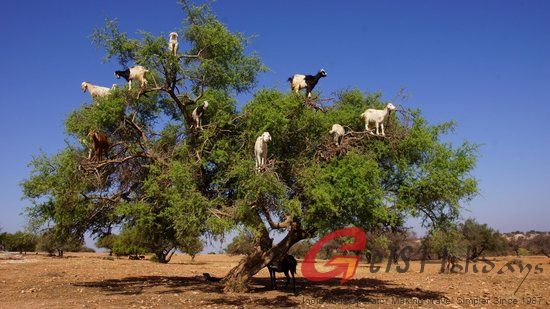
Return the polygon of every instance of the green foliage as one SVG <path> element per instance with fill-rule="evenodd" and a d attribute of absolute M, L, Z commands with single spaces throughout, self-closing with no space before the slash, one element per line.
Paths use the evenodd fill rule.
<path fill-rule="evenodd" d="M 365 254 L 368 262 L 371 262 L 373 258 L 377 260 L 388 256 L 389 243 L 389 239 L 385 234 L 381 233 L 371 232 L 367 232 L 367 240 Z"/>
<path fill-rule="evenodd" d="M 121 33 L 118 28 L 118 24 L 116 20 L 108 20 L 107 18 L 104 28 L 95 29 L 92 35 L 93 42 L 97 44 L 102 44 L 105 42 L 109 42 L 105 46 L 106 54 L 104 60 L 107 61 L 113 57 L 117 57 L 119 62 L 123 66 L 128 66 L 128 64 L 135 56 L 136 51 L 139 46 L 139 41 L 135 39 L 129 39 L 126 33 Z"/>
<path fill-rule="evenodd" d="M 198 238 L 191 238 L 183 242 L 182 245 L 179 247 L 182 252 L 187 254 L 191 256 L 192 260 L 194 260 L 196 255 L 202 251 L 204 247 L 203 242 Z"/>
<path fill-rule="evenodd" d="M 491 228 L 486 224 L 477 223 L 474 219 L 468 219 L 460 226 L 461 232 L 466 242 L 470 260 L 471 259 L 475 259 L 485 253 L 491 252 L 494 253 L 500 253 L 506 250 L 506 239 L 498 232 Z"/>
<path fill-rule="evenodd" d="M 59 256 L 63 256 L 63 252 L 79 252 L 83 249 L 84 245 L 84 240 L 77 235 L 67 234 L 65 230 L 59 226 L 57 227 L 45 229 L 38 239 L 37 246 L 36 246 L 38 251 L 44 251 L 52 255 L 53 255 L 57 252 Z"/>
<path fill-rule="evenodd" d="M 524 248 L 519 248 L 518 251 L 518 255 L 521 256 L 526 256 L 531 254 L 531 253 L 528 249 Z"/>
<path fill-rule="evenodd" d="M 340 92 L 329 112 L 321 112 L 304 103 L 304 97 L 274 89 L 261 89 L 238 111 L 233 95 L 254 88 L 258 74 L 265 69 L 256 55 L 247 52 L 247 39 L 241 33 L 233 33 L 214 16 L 207 5 L 194 6 L 182 1 L 185 16 L 184 28 L 180 30 L 180 52 L 176 57 L 168 52 L 166 36 L 141 32 L 137 38 L 120 31 L 115 22 L 108 21 L 105 27 L 94 30 L 93 41 L 106 50 L 106 60 L 118 59 L 121 65 L 139 64 L 148 68 L 148 89 L 120 89 L 71 113 L 65 122 L 67 133 L 73 138 L 65 150 L 51 156 L 42 154 L 31 161 L 31 175 L 22 184 L 24 194 L 33 204 L 27 210 L 30 224 L 37 232 L 52 225 L 58 238 L 65 239 L 68 234 L 80 239 L 88 231 L 97 236 L 108 234 L 115 226 L 122 229 L 112 247 L 119 254 L 154 253 L 159 262 L 167 262 L 175 250 L 197 252 L 201 237 L 218 237 L 240 226 L 247 230 L 246 241 L 237 244 L 250 250 L 270 248 L 269 232 L 289 228 L 300 233 L 295 239 L 313 238 L 333 229 L 354 225 L 369 229 L 401 226 L 408 215 L 424 218 L 427 226 L 443 226 L 456 220 L 463 202 L 472 198 L 477 192 L 476 181 L 470 174 L 476 162 L 476 146 L 466 143 L 456 146 L 441 141 L 453 128 L 453 123 L 429 124 L 418 111 L 404 110 L 390 116 L 386 138 L 361 133 L 364 126 L 359 115 L 368 107 L 380 107 L 386 104 L 380 93 L 366 94 L 357 89 Z M 91 129 L 108 135 L 110 145 L 107 157 L 100 161 L 88 160 L 87 155 L 91 142 L 85 137 Z M 269 163 L 260 174 L 254 170 L 253 148 L 256 137 L 268 130 L 273 138 L 268 147 Z M 345 125 L 351 132 L 342 148 L 335 151 L 328 132 L 334 123 Z M 191 112 L 206 99 L 210 104 L 204 115 L 204 130 L 192 129 Z"/>
<path fill-rule="evenodd" d="M 233 238 L 232 242 L 224 249 L 225 253 L 232 255 L 247 255 L 251 254 L 255 250 L 254 246 L 255 236 L 252 231 L 248 230 L 241 230 L 237 236 Z"/>
<path fill-rule="evenodd" d="M 96 241 L 95 246 L 99 248 L 109 249 L 109 255 L 112 255 L 113 251 L 114 245 L 118 237 L 118 235 L 114 234 L 107 234 L 102 236 Z"/>
<path fill-rule="evenodd" d="M 134 228 L 127 228 L 118 236 L 114 242 L 112 251 L 116 255 L 133 255 L 144 254 L 148 252 L 146 246 L 149 244 L 143 239 L 143 235 L 138 229 Z"/>
<path fill-rule="evenodd" d="M 22 253 L 30 251 L 35 251 L 36 246 L 37 242 L 35 235 L 19 231 L 13 234 L 9 233 L 0 233 L 0 243 L 4 248 L 5 251 L 11 251 L 18 252 Z"/>
<path fill-rule="evenodd" d="M 445 229 L 441 228 L 437 228 L 430 231 L 429 235 L 425 237 L 423 241 L 425 247 L 429 248 L 429 251 L 436 253 L 439 258 L 442 258 L 448 256 L 454 256 L 459 257 L 467 255 L 467 244 L 461 232 L 455 225 L 454 227 L 448 227 Z"/>

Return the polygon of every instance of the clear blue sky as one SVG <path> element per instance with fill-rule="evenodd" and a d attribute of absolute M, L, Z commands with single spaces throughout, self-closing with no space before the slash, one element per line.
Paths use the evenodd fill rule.
<path fill-rule="evenodd" d="M 318 86 L 325 97 L 335 90 L 357 86 L 363 90 L 383 92 L 386 99 L 392 99 L 400 87 L 406 87 L 410 95 L 403 105 L 421 108 L 432 123 L 454 119 L 458 124 L 457 133 L 448 139 L 454 142 L 468 140 L 484 144 L 475 176 L 479 178 L 481 194 L 467 208 L 464 217 L 474 217 L 503 231 L 537 229 L 550 231 L 550 137 L 550 1 L 305 1 L 219 1 L 213 5 L 218 15 L 232 30 L 258 35 L 251 46 L 271 70 L 260 77 L 260 86 L 287 88 L 286 80 L 292 73 L 312 73 L 323 67 L 329 74 Z M 181 27 L 181 12 L 176 1 L 66 1 L 3 1 L 0 13 L 0 149 L 0 224 L 7 232 L 23 228 L 26 220 L 20 214 L 29 201 L 21 201 L 19 182 L 29 174 L 27 164 L 40 148 L 50 154 L 64 148 L 63 121 L 67 114 L 89 99 L 79 88 L 84 79 L 103 86 L 116 82 L 112 72 L 119 67 L 114 63 L 103 64 L 101 51 L 91 44 L 89 36 L 93 28 L 101 25 L 106 16 L 119 18 L 121 29 L 133 34 L 141 29 L 157 34 L 167 33 Z M 241 104 L 250 96 L 240 96 Z"/>

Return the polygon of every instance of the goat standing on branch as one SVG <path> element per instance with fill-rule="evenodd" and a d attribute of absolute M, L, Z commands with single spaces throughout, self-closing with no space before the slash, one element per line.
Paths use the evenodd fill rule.
<path fill-rule="evenodd" d="M 107 137 L 104 133 L 93 131 L 95 130 L 90 130 L 88 134 L 88 138 L 90 138 L 92 142 L 92 147 L 89 152 L 88 159 L 96 161 L 101 161 L 105 155 L 106 158 L 109 148 L 109 142 Z"/>
<path fill-rule="evenodd" d="M 365 130 L 370 131 L 368 126 L 369 122 L 374 122 L 376 127 L 376 135 L 380 135 L 379 131 L 379 127 L 381 127 L 381 135 L 385 137 L 384 127 L 384 123 L 387 119 L 389 115 L 392 111 L 396 109 L 392 103 L 388 103 L 385 108 L 381 110 L 373 109 L 368 109 L 360 115 L 365 121 Z"/>
<path fill-rule="evenodd" d="M 258 171 L 266 164 L 267 158 L 267 142 L 271 141 L 271 135 L 267 132 L 263 132 L 257 139 L 255 143 L 254 152 L 255 156 L 256 170 Z"/>
<path fill-rule="evenodd" d="M 327 76 L 327 73 L 322 69 L 315 75 L 306 75 L 296 74 L 289 78 L 288 79 L 289 83 L 290 81 L 291 89 L 298 94 L 300 90 L 306 88 L 307 99 L 311 97 L 311 93 L 314 88 L 318 82 L 320 78 Z"/>
<path fill-rule="evenodd" d="M 336 146 L 338 146 L 340 145 L 345 134 L 345 129 L 339 124 L 334 124 L 329 132 L 329 133 L 333 135 L 334 141 Z"/>
<path fill-rule="evenodd" d="M 192 115 L 193 123 L 191 127 L 194 128 L 203 130 L 202 129 L 202 118 L 205 110 L 208 106 L 209 105 L 208 101 L 205 100 L 203 105 L 198 106 L 193 110 Z"/>
<path fill-rule="evenodd" d="M 178 34 L 175 32 L 171 32 L 169 38 L 169 49 L 171 54 L 175 56 L 177 56 L 178 48 Z"/>
<path fill-rule="evenodd" d="M 103 87 L 101 86 L 97 86 L 85 81 L 86 82 L 82 82 L 81 87 L 83 92 L 86 93 L 88 90 L 90 94 L 93 99 L 100 97 L 104 97 L 108 95 L 112 89 L 112 88 Z"/>
<path fill-rule="evenodd" d="M 140 82 L 141 89 L 142 88 L 146 88 L 148 83 L 145 77 L 145 73 L 149 72 L 147 69 L 142 66 L 137 65 L 122 71 L 115 71 L 115 76 L 118 80 L 121 76 L 122 77 L 128 82 L 129 86 L 129 90 L 131 90 L 132 86 L 132 80 L 136 80 Z"/>

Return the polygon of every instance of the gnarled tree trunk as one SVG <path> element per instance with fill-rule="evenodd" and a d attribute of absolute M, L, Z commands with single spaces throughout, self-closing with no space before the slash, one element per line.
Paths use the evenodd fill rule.
<path fill-rule="evenodd" d="M 297 225 L 292 225 L 284 239 L 276 245 L 265 251 L 258 249 L 253 253 L 241 260 L 237 266 L 230 270 L 228 274 L 221 280 L 224 285 L 224 291 L 229 292 L 243 292 L 248 290 L 249 279 L 273 261 L 280 259 L 286 255 L 288 251 L 294 244 L 303 239 L 305 239 L 305 232 Z"/>

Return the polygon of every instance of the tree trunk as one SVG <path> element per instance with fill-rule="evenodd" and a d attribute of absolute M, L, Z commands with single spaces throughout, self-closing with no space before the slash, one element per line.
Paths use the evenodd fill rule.
<path fill-rule="evenodd" d="M 238 265 L 229 271 L 229 273 L 221 280 L 224 285 L 224 291 L 229 292 L 244 292 L 248 290 L 249 279 L 273 261 L 283 258 L 291 247 L 300 240 L 305 239 L 305 233 L 299 227 L 293 226 L 283 240 L 268 250 L 267 251 L 257 250 L 240 261 Z"/>
<path fill-rule="evenodd" d="M 173 255 L 176 250 L 176 248 L 173 248 L 165 250 L 167 249 L 165 249 L 157 252 L 155 254 L 157 258 L 157 262 L 165 264 L 169 262 L 171 259 Z"/>
<path fill-rule="evenodd" d="M 164 251 L 160 251 L 155 253 L 157 260 L 158 263 L 162 263 L 165 264 L 169 262 L 166 259 L 166 253 Z"/>

